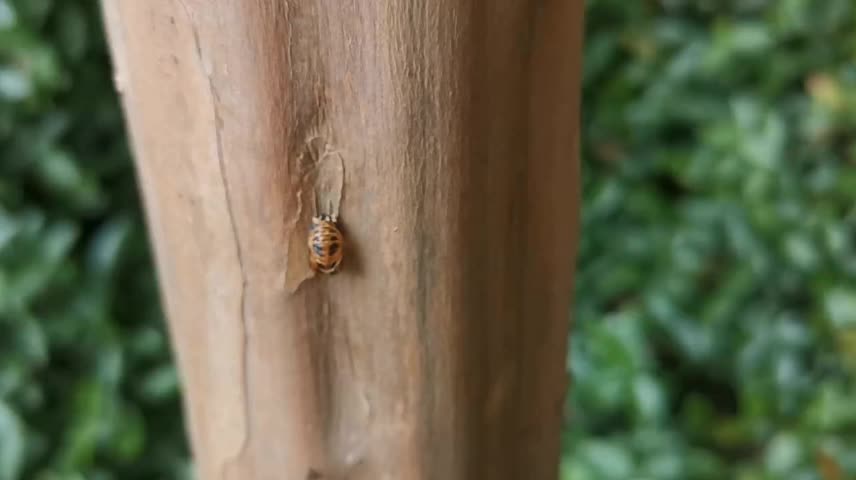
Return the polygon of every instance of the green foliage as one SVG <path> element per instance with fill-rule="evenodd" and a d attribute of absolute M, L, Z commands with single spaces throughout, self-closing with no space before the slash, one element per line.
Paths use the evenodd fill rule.
<path fill-rule="evenodd" d="M 834 480 L 856 477 L 856 189 L 856 65 L 856 5 L 850 0 L 639 1 L 591 0 L 588 6 L 584 87 L 583 144 L 585 205 L 576 297 L 576 327 L 568 363 L 575 379 L 569 409 L 563 480 L 655 479 Z"/>
<path fill-rule="evenodd" d="M 584 103 L 584 223 L 577 280 L 576 326 L 569 363 L 574 376 L 562 469 L 563 480 L 653 479 L 838 480 L 856 477 L 856 224 L 856 137 L 856 8 L 850 0 L 591 0 L 588 5 Z M 176 375 L 171 363 L 126 143 L 95 3 L 88 0 L 0 0 L 0 332 L 0 480 L 133 479 L 190 478 Z"/>
<path fill-rule="evenodd" d="M 181 478 L 188 457 L 180 419 L 178 386 L 165 335 L 118 102 L 113 88 L 96 2 L 81 0 L 0 0 L 0 332 L 0 480 L 130 479 Z"/>

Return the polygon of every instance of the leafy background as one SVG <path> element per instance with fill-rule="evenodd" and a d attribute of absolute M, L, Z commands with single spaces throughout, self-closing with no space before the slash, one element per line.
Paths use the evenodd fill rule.
<path fill-rule="evenodd" d="M 575 329 L 568 363 L 575 380 L 569 399 L 561 480 L 653 479 L 840 480 L 856 477 L 856 136 L 856 6 L 849 0 L 590 0 L 587 4 L 587 36 L 584 87 L 584 227 L 579 261 Z M 0 480 L 179 479 L 191 477 L 180 411 L 179 387 L 170 356 L 128 151 L 96 5 L 92 0 L 0 0 Z"/>
<path fill-rule="evenodd" d="M 856 477 L 856 136 L 856 4 L 849 0 L 640 1 L 598 0 L 589 2 L 584 89 L 584 221 L 577 282 L 576 328 L 568 364 L 576 380 L 570 401 L 563 479 L 761 479 L 836 480 Z"/>
<path fill-rule="evenodd" d="M 0 0 L 0 333 L 0 480 L 179 479 L 187 476 L 187 450 L 181 422 L 178 384 L 170 356 L 121 116 L 113 86 L 97 3 L 90 0 Z"/>

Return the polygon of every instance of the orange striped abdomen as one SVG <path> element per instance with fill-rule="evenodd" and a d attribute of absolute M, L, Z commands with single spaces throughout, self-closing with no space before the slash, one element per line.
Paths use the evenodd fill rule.
<path fill-rule="evenodd" d="M 313 270 L 327 274 L 335 273 L 338 269 L 343 258 L 344 239 L 335 219 L 329 215 L 313 216 L 308 242 L 308 246 L 310 250 L 310 265 Z"/>

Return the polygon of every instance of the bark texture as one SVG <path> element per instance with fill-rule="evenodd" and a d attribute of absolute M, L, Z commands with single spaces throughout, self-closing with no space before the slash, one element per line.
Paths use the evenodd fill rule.
<path fill-rule="evenodd" d="M 199 479 L 439 479 L 556 479 L 563 397 L 566 390 L 565 356 L 577 229 L 578 180 L 577 141 L 583 0 L 407 0 L 385 1 L 289 0 L 102 0 L 117 74 L 132 137 L 172 337 L 184 385 L 187 416 Z M 317 198 L 320 209 L 337 208 L 348 244 L 341 274 L 309 277 L 306 236 Z"/>

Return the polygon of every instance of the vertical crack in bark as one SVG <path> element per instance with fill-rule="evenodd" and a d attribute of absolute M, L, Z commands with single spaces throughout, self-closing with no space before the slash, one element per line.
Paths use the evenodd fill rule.
<path fill-rule="evenodd" d="M 194 42 L 195 52 L 200 69 L 208 85 L 210 104 L 215 123 L 214 128 L 219 172 L 223 187 L 227 212 L 236 252 L 236 256 L 241 277 L 241 288 L 239 304 L 239 312 L 242 336 L 241 363 L 243 412 L 244 420 L 244 431 L 241 444 L 237 451 L 228 457 L 221 466 L 220 477 L 225 478 L 227 473 L 227 469 L 243 455 L 247 448 L 251 437 L 251 428 L 249 364 L 249 336 L 246 309 L 246 301 L 248 282 L 244 266 L 243 253 L 235 218 L 230 186 L 226 173 L 222 133 L 223 122 L 219 109 L 219 98 L 212 74 L 207 67 L 204 57 L 199 33 L 191 11 L 184 0 L 177 0 L 187 16 Z"/>
<path fill-rule="evenodd" d="M 223 464 L 224 469 L 242 456 L 247 449 L 251 435 L 250 392 L 249 365 L 249 335 L 246 308 L 246 301 L 248 282 L 244 267 L 243 253 L 235 220 L 234 210 L 232 204 L 230 186 L 226 176 L 221 128 L 222 122 L 219 112 L 217 94 L 212 78 L 208 74 L 208 79 L 213 113 L 215 117 L 215 130 L 217 146 L 217 152 L 220 174 L 224 190 L 226 206 L 236 250 L 236 255 L 241 276 L 241 287 L 239 312 L 240 316 L 242 336 L 241 363 L 242 387 L 244 422 L 244 433 L 240 448 Z"/>

